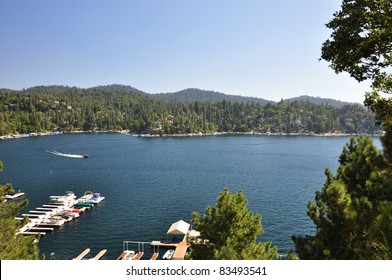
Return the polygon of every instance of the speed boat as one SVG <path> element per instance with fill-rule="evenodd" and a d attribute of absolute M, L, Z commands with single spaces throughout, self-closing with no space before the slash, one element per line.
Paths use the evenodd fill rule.
<path fill-rule="evenodd" d="M 89 155 L 87 154 L 83 154 L 82 157 L 85 158 L 89 158 Z"/>

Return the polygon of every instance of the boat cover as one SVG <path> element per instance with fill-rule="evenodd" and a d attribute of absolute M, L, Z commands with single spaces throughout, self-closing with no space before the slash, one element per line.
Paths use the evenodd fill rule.
<path fill-rule="evenodd" d="M 181 220 L 174 223 L 173 223 L 167 232 L 167 234 L 176 235 L 187 234 L 188 231 L 190 227 L 190 224 L 185 222 L 182 220 Z"/>

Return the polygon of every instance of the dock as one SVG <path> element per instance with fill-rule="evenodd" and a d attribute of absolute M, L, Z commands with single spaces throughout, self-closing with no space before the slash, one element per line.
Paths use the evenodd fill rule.
<path fill-rule="evenodd" d="M 138 252 L 134 258 L 132 259 L 135 260 L 140 260 L 144 254 L 144 252 Z"/>
<path fill-rule="evenodd" d="M 151 244 L 153 246 L 157 246 L 167 248 L 175 248 L 177 247 L 179 243 L 171 242 L 166 242 L 156 241 L 152 241 Z"/>
<path fill-rule="evenodd" d="M 34 228 L 30 228 L 29 231 L 36 231 L 34 230 L 43 231 L 52 231 L 55 229 L 52 227 L 32 227 Z"/>
<path fill-rule="evenodd" d="M 175 250 L 173 255 L 172 260 L 184 260 L 185 256 L 186 253 L 188 248 L 190 247 L 190 243 L 182 241 L 183 242 L 178 243 L 178 245 Z"/>
<path fill-rule="evenodd" d="M 15 220 L 23 220 L 28 218 L 28 223 L 25 224 L 19 229 L 17 234 L 30 235 L 35 235 L 40 234 L 44 236 L 46 231 L 47 232 L 53 231 L 55 227 L 56 228 L 61 226 L 67 222 L 79 217 L 79 214 L 84 211 L 77 209 L 75 205 L 80 204 L 80 197 L 78 200 L 73 192 L 67 191 L 65 195 L 59 196 L 50 196 L 49 199 L 50 199 L 48 203 L 29 211 L 29 213 L 22 214 L 21 217 L 16 217 Z"/>
<path fill-rule="evenodd" d="M 105 249 L 103 250 L 102 250 L 92 259 L 94 260 L 98 260 L 102 258 L 102 256 L 108 251 Z"/>
<path fill-rule="evenodd" d="M 90 249 L 88 248 L 86 249 L 73 260 L 82 260 L 90 251 Z"/>
<path fill-rule="evenodd" d="M 16 234 L 29 235 L 46 235 L 46 232 L 30 232 L 24 231 L 26 232 L 20 232 Z"/>

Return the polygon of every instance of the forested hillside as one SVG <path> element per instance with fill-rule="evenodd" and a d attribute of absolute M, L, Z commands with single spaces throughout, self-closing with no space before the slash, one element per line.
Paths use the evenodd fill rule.
<path fill-rule="evenodd" d="M 287 102 L 302 101 L 306 101 L 317 104 L 322 104 L 329 105 L 333 107 L 341 108 L 346 105 L 353 105 L 353 103 L 345 102 L 328 98 L 314 97 L 306 95 L 302 95 L 302 96 L 286 99 L 284 100 Z"/>
<path fill-rule="evenodd" d="M 193 88 L 189 88 L 184 90 L 172 93 L 153 94 L 153 96 L 161 99 L 166 100 L 172 101 L 180 103 L 201 102 L 220 102 L 224 100 L 232 102 L 245 103 L 249 102 L 257 104 L 265 105 L 271 101 L 269 101 L 264 99 L 252 97 L 247 97 L 235 95 L 229 95 L 218 92 L 212 91 L 202 90 Z"/>
<path fill-rule="evenodd" d="M 53 131 L 91 131 L 114 130 L 128 130 L 134 133 L 150 133 L 169 134 L 207 132 L 249 132 L 294 133 L 326 133 L 330 132 L 351 133 L 374 133 L 377 129 L 374 125 L 374 117 L 360 105 L 346 105 L 341 108 L 337 108 L 322 104 L 315 104 L 307 101 L 281 102 L 277 103 L 271 102 L 264 105 L 252 102 L 236 102 L 223 100 L 219 102 L 199 101 L 182 103 L 170 100 L 163 100 L 133 88 L 125 86 L 114 85 L 84 89 L 73 87 L 54 86 L 46 87 L 36 87 L 19 91 L 0 90 L 0 135 Z"/>

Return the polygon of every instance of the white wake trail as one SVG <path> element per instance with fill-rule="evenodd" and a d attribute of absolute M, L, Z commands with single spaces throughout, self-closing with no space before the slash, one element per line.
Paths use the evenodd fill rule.
<path fill-rule="evenodd" d="M 55 155 L 60 156 L 72 158 L 84 158 L 84 156 L 83 155 L 73 154 L 69 154 L 63 153 L 56 151 L 51 151 L 45 150 L 46 152 L 51 153 Z"/>

